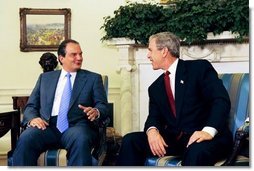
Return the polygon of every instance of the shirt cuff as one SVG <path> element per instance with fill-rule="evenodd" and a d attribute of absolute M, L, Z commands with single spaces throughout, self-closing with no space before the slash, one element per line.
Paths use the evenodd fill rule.
<path fill-rule="evenodd" d="M 100 112 L 97 108 L 93 108 L 97 111 L 98 114 L 96 118 L 94 119 L 99 119 L 100 117 Z"/>
<path fill-rule="evenodd" d="M 207 126 L 203 128 L 202 131 L 209 133 L 213 138 L 218 132 L 215 128 Z"/>
<path fill-rule="evenodd" d="M 146 134 L 147 134 L 149 130 L 154 128 L 155 129 L 159 132 L 159 130 L 154 126 L 152 126 L 147 129 Z"/>

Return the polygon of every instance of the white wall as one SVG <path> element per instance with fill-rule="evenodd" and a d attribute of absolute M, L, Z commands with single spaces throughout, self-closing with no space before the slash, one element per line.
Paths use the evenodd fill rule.
<path fill-rule="evenodd" d="M 19 47 L 20 39 L 20 27 L 19 8 L 35 8 L 50 9 L 71 8 L 71 38 L 77 40 L 81 44 L 84 59 L 82 68 L 91 70 L 109 76 L 109 101 L 115 103 L 115 115 L 119 112 L 118 101 L 119 103 L 119 94 L 120 80 L 119 75 L 116 71 L 118 63 L 118 58 L 117 49 L 108 46 L 100 40 L 104 36 L 104 31 L 100 29 L 104 22 L 103 17 L 110 15 L 112 16 L 114 10 L 118 9 L 119 6 L 125 4 L 125 0 L 43 0 L 0 0 L 0 36 L 1 40 L 0 53 L 0 72 L 2 76 L 0 80 L 0 109 L 12 109 L 12 100 L 11 96 L 20 94 L 29 95 L 37 79 L 42 70 L 38 62 L 43 52 L 21 52 Z M 58 53 L 52 52 L 56 55 Z"/>
<path fill-rule="evenodd" d="M 0 0 L 0 17 L 1 25 L 0 30 L 1 44 L 0 48 L 1 54 L 0 58 L 1 62 L 0 73 L 9 73 L 1 79 L 0 88 L 15 88 L 23 89 L 32 88 L 38 76 L 42 71 L 38 63 L 40 57 L 43 52 L 21 52 L 19 49 L 20 31 L 19 8 L 50 8 L 54 9 L 65 8 L 71 8 L 72 15 L 71 20 L 71 37 L 80 42 L 84 52 L 84 60 L 83 67 L 100 73 L 110 75 L 110 87 L 119 87 L 119 77 L 115 71 L 117 63 L 116 49 L 109 48 L 103 43 L 100 40 L 104 33 L 100 28 L 103 24 L 103 17 L 105 16 L 112 15 L 114 10 L 118 8 L 121 5 L 125 3 L 124 0 L 109 0 L 105 1 L 95 0 L 63 0 L 59 1 L 45 0 L 29 0 L 23 1 L 17 0 L 13 1 Z"/>

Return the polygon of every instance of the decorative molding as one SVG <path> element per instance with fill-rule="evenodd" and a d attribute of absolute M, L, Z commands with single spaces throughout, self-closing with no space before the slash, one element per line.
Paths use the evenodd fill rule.
<path fill-rule="evenodd" d="M 209 47 L 205 48 L 200 48 L 200 46 L 193 46 L 189 47 L 182 47 L 181 50 L 181 58 L 190 58 L 195 60 L 196 59 L 206 59 L 210 61 L 220 61 L 220 49 L 218 48 Z"/>
<path fill-rule="evenodd" d="M 189 44 L 184 41 L 181 42 L 181 46 L 187 46 L 198 45 L 202 47 L 205 45 L 214 44 L 236 44 L 249 43 L 249 39 L 248 37 L 244 38 L 241 42 L 235 38 L 239 36 L 236 34 L 232 34 L 232 33 L 228 31 L 225 31 L 220 34 L 214 36 L 212 32 L 209 32 L 207 35 L 207 39 L 201 42 L 200 41 Z"/>

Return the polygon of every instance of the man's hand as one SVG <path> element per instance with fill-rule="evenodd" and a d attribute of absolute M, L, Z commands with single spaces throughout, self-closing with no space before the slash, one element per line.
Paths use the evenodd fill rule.
<path fill-rule="evenodd" d="M 46 126 L 50 125 L 44 120 L 39 117 L 35 118 L 33 118 L 29 123 L 30 126 L 33 127 L 37 127 L 39 129 L 45 130 L 46 128 Z"/>
<path fill-rule="evenodd" d="M 188 143 L 187 146 L 187 147 L 193 143 L 196 142 L 198 143 L 206 140 L 210 140 L 214 138 L 208 133 L 204 131 L 195 131 L 190 138 Z"/>
<path fill-rule="evenodd" d="M 153 154 L 154 155 L 158 155 L 159 157 L 163 157 L 166 153 L 165 147 L 169 147 L 168 146 L 165 142 L 163 138 L 157 130 L 156 128 L 151 128 L 153 129 L 150 129 L 147 133 L 149 145 L 151 150 Z"/>
<path fill-rule="evenodd" d="M 98 116 L 99 114 L 97 109 L 91 107 L 87 107 L 80 105 L 78 107 L 83 110 L 84 114 L 85 112 L 87 116 L 90 121 L 94 121 Z"/>

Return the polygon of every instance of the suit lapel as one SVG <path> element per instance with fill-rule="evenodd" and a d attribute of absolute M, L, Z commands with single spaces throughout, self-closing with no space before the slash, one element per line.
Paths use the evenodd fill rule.
<path fill-rule="evenodd" d="M 73 87 L 72 96 L 70 101 L 70 105 L 69 108 L 71 108 L 78 96 L 79 96 L 80 92 L 83 88 L 87 80 L 87 78 L 86 74 L 82 73 L 84 72 L 78 71 L 77 73 Z"/>
<path fill-rule="evenodd" d="M 47 86 L 48 85 L 47 89 L 46 93 L 47 91 L 47 103 L 49 107 L 50 105 L 49 112 L 50 113 L 52 111 L 53 103 L 55 95 L 55 93 L 58 81 L 61 71 L 60 69 L 58 72 L 58 70 L 56 72 L 52 72 L 52 74 L 49 74 L 48 78 L 47 76 L 47 84 L 48 82 Z"/>
<path fill-rule="evenodd" d="M 177 119 L 179 119 L 181 112 L 183 102 L 187 80 L 185 73 L 185 70 L 184 61 L 179 59 L 179 61 L 177 67 L 175 82 L 175 99 L 176 109 L 176 113 Z"/>

